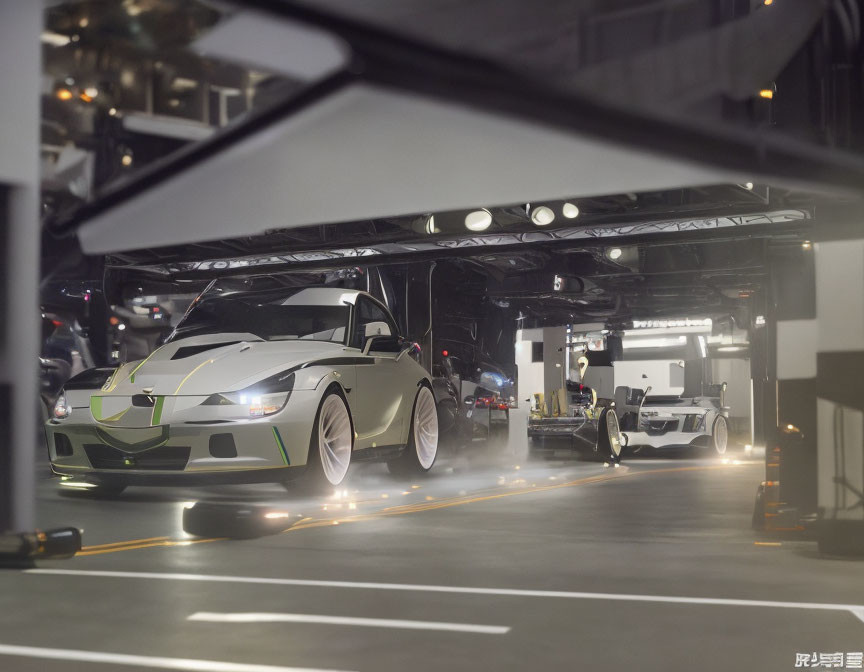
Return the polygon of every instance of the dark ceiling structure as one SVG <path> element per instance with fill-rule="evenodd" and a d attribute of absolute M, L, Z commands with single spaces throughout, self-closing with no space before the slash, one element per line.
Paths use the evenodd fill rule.
<path fill-rule="evenodd" d="M 44 117 L 46 273 L 51 279 L 102 275 L 108 279 L 193 284 L 224 275 L 313 273 L 342 268 L 450 261 L 474 267 L 489 277 L 489 298 L 539 321 L 588 319 L 621 320 L 629 316 L 735 312 L 760 287 L 772 252 L 789 246 L 800 249 L 818 236 L 819 210 L 825 203 L 856 198 L 864 181 L 862 127 L 853 112 L 863 96 L 849 65 L 861 58 L 861 18 L 853 1 L 764 3 L 753 0 L 583 0 L 579 2 L 494 0 L 351 0 L 210 2 L 191 0 L 125 0 L 120 4 L 90 0 L 55 4 L 46 14 Z M 249 235 L 171 245 L 151 245 L 58 264 L 75 229 L 159 188 L 358 82 L 501 114 L 538 126 L 570 131 L 765 179 L 655 191 L 581 194 L 565 201 L 579 207 L 577 217 L 538 224 L 531 213 L 540 203 L 523 203 L 518 192 L 507 202 L 477 204 L 490 218 L 484 230 L 466 230 L 463 211 L 405 212 L 397 216 L 268 229 Z M 201 41 L 231 20 L 249 13 L 323 32 L 345 46 L 343 66 L 314 82 L 261 63 L 266 54 L 249 63 L 199 49 Z M 565 278 L 563 291 L 553 289 L 555 278 Z"/>

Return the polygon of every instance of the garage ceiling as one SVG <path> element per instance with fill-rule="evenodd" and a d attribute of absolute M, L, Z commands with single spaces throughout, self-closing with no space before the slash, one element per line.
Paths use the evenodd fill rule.
<path fill-rule="evenodd" d="M 825 3 L 790 3 L 778 12 L 724 10 L 730 3 L 657 2 L 577 3 L 544 2 L 532 7 L 532 18 L 519 3 L 496 3 L 494 13 L 482 3 L 411 2 L 395 7 L 386 2 L 330 3 L 245 2 L 255 10 L 229 13 L 227 21 L 280 21 L 284 29 L 332 40 L 337 50 L 322 49 L 327 67 L 316 71 L 313 63 L 291 68 L 290 77 L 320 77 L 287 100 L 254 114 L 109 189 L 65 224 L 78 227 L 85 252 L 98 253 L 254 235 L 278 229 L 549 199 L 751 181 L 856 191 L 864 181 L 864 164 L 856 157 L 777 135 L 765 129 L 717 124 L 720 93 L 733 102 L 754 83 L 732 75 L 745 62 L 757 78 L 778 74 L 823 15 Z M 221 26 L 199 40 L 209 54 L 225 54 L 255 67 L 279 67 L 276 56 L 245 40 L 217 39 Z M 669 108 L 659 113 L 648 91 L 662 91 Z M 339 44 L 345 46 L 345 69 L 332 73 Z M 631 45 L 621 45 L 620 32 L 635 36 Z M 767 26 L 784 26 L 783 40 Z M 485 26 L 487 15 L 505 23 Z M 599 77 L 603 67 L 616 76 Z"/>

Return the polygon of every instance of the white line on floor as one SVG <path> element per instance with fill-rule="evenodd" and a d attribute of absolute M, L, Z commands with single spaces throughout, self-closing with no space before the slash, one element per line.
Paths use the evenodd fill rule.
<path fill-rule="evenodd" d="M 401 584 L 291 579 L 174 573 L 136 572 L 92 570 L 41 569 L 27 569 L 24 573 L 87 577 L 228 583 L 383 590 L 528 597 L 583 599 L 642 602 L 753 607 L 817 610 L 846 611 L 864 622 L 864 605 L 794 602 L 735 599 L 644 595 L 494 588 L 466 587 L 416 584 Z"/>
<path fill-rule="evenodd" d="M 283 622 L 340 625 L 387 628 L 461 632 L 484 634 L 506 634 L 512 628 L 505 626 L 499 626 L 441 622 L 329 616 L 323 615 L 280 613 L 226 613 L 198 612 L 189 616 L 186 620 L 219 623 L 252 623 Z"/>
<path fill-rule="evenodd" d="M 238 663 L 196 659 L 156 657 L 100 652 L 10 645 L 0 644 L 0 655 L 69 661 L 133 666 L 160 669 L 177 670 L 185 672 L 336 672 L 312 668 L 304 668 Z"/>

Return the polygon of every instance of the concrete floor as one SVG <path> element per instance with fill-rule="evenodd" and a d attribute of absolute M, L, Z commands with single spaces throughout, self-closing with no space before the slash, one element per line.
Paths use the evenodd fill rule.
<path fill-rule="evenodd" d="M 727 459 L 633 459 L 616 469 L 574 460 L 528 460 L 518 427 L 507 446 L 465 457 L 442 459 L 429 478 L 401 482 L 388 476 L 383 465 L 356 465 L 339 497 L 303 498 L 271 485 L 193 490 L 131 489 L 114 501 L 59 497 L 54 480 L 42 482 L 39 493 L 40 523 L 45 526 L 74 524 L 85 528 L 85 553 L 71 560 L 40 563 L 40 569 L 59 570 L 59 575 L 8 570 L 0 574 L 0 670 L 45 671 L 192 669 L 249 672 L 296 668 L 369 671 L 510 669 L 786 671 L 794 669 L 796 653 L 853 652 L 864 650 L 864 622 L 847 610 L 669 601 L 667 597 L 864 605 L 864 566 L 860 562 L 820 559 L 812 542 L 786 541 L 760 546 L 749 528 L 754 493 L 763 473 L 761 462 L 731 451 Z M 183 534 L 179 523 L 184 502 L 201 499 L 253 503 L 289 513 L 301 522 L 284 533 L 245 541 L 196 540 Z M 273 620 L 310 616 L 386 620 L 382 623 L 302 623 Z M 270 583 L 237 582 L 237 577 L 290 580 Z M 193 580 L 176 574 L 206 575 L 210 581 Z M 207 611 L 209 622 L 188 618 Z M 189 663 L 174 658 L 221 662 Z M 254 622 L 212 622 L 243 618 Z M 457 630 L 465 625 L 495 627 Z M 96 653 L 113 654 L 102 663 Z M 121 576 L 86 572 L 126 572 Z"/>

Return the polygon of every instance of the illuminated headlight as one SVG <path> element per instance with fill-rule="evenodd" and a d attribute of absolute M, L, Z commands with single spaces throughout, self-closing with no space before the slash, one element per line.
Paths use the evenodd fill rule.
<path fill-rule="evenodd" d="M 215 395 L 205 403 L 223 405 L 236 405 L 248 408 L 248 416 L 254 418 L 263 417 L 277 413 L 286 405 L 293 389 L 295 377 L 293 370 L 277 374 L 243 390 Z"/>
<path fill-rule="evenodd" d="M 256 394 L 243 391 L 245 392 L 227 393 L 219 395 L 233 404 L 248 407 L 248 415 L 251 417 L 262 417 L 273 414 L 281 410 L 287 402 L 291 392 L 285 392 L 269 394 Z"/>
<path fill-rule="evenodd" d="M 53 417 L 56 419 L 66 419 L 71 413 L 71 406 L 68 404 L 65 392 L 61 392 L 53 408 Z"/>

